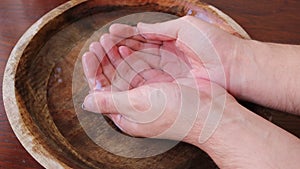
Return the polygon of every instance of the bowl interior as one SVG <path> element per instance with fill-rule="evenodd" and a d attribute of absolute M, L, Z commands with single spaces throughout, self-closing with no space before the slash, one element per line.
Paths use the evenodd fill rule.
<path fill-rule="evenodd" d="M 74 69 L 76 65 L 80 67 L 78 60 L 83 48 L 92 35 L 96 31 L 109 22 L 126 15 L 139 12 L 153 11 L 164 12 L 181 16 L 186 14 L 187 10 L 183 10 L 186 4 L 177 4 L 169 6 L 157 3 L 154 4 L 150 3 L 143 5 L 134 0 L 131 5 L 106 5 L 96 1 L 88 1 L 75 6 L 64 13 L 56 17 L 44 26 L 33 38 L 25 49 L 18 63 L 17 71 L 15 77 L 15 89 L 19 108 L 23 110 L 22 117 L 32 134 L 36 135 L 36 139 L 32 140 L 32 144 L 42 144 L 52 154 L 63 163 L 72 168 L 186 168 L 212 168 L 216 166 L 210 158 L 203 152 L 197 148 L 184 143 L 180 143 L 169 151 L 152 157 L 142 158 L 127 158 L 115 155 L 105 150 L 94 142 L 82 127 L 77 117 L 83 115 L 85 119 L 92 120 L 90 128 L 96 129 L 95 135 L 100 135 L 106 130 L 101 124 L 97 125 L 100 121 L 105 122 L 102 115 L 83 112 L 78 106 L 81 106 L 83 95 L 88 93 L 88 87 L 86 83 L 79 83 L 72 90 Z M 118 144 L 121 151 L 124 148 L 128 147 L 129 143 L 123 140 L 117 140 L 106 135 L 104 139 L 108 142 L 114 144 Z M 138 147 L 148 152 L 158 147 L 156 146 L 164 143 L 164 141 L 154 141 L 154 147 Z M 78 75 L 79 78 L 84 76 Z"/>

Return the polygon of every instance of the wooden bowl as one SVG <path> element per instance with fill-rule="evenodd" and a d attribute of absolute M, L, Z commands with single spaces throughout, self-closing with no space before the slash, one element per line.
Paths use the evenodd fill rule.
<path fill-rule="evenodd" d="M 212 160 L 203 152 L 197 148 L 184 143 L 179 144 L 167 152 L 155 156 L 144 158 L 128 158 L 115 155 L 105 150 L 91 139 L 81 125 L 78 119 L 79 115 L 84 115 L 80 110 L 76 113 L 75 109 L 81 106 L 80 99 L 74 101 L 74 92 L 72 92 L 72 86 L 74 67 L 82 48 L 93 33 L 107 23 L 122 16 L 138 12 L 152 11 L 163 12 L 180 16 L 191 14 L 196 16 L 200 13 L 215 17 L 218 23 L 222 23 L 223 28 L 238 36 L 249 38 L 246 32 L 229 17 L 213 7 L 194 1 L 154 0 L 129 0 L 125 1 L 119 0 L 114 1 L 108 0 L 74 0 L 61 5 L 44 16 L 33 25 L 22 37 L 14 48 L 8 61 L 4 76 L 3 93 L 5 107 L 9 121 L 17 137 L 28 152 L 42 165 L 46 168 L 124 168 L 132 169 L 141 168 L 169 169 L 174 168 L 212 168 L 216 167 Z M 105 137 L 107 143 L 118 143 L 120 149 L 129 146 L 126 142 Z M 102 115 L 84 113 L 88 119 L 103 119 Z M 87 85 L 74 88 L 80 93 L 87 94 Z M 98 132 L 94 134 L 101 135 L 101 131 L 107 130 L 92 123 L 91 127 L 95 126 Z M 151 147 L 143 147 L 148 151 Z"/>

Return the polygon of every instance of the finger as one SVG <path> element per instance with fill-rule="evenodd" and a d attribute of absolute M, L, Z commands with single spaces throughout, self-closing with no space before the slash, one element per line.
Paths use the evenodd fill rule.
<path fill-rule="evenodd" d="M 103 75 L 106 77 L 101 77 L 101 74 L 99 78 L 100 79 L 108 79 L 109 83 L 110 84 L 114 86 L 116 90 L 126 90 L 130 87 L 128 87 L 128 83 L 122 79 L 120 79 L 118 75 L 114 66 L 109 59 L 109 55 L 110 53 L 111 58 L 113 58 L 114 53 L 113 55 L 112 51 L 108 54 L 99 42 L 95 42 L 90 45 L 90 50 L 97 54 L 98 58 L 102 59 L 101 60 L 101 64 Z M 117 81 L 113 79 L 118 79 L 118 83 L 114 83 L 113 85 L 112 81 Z M 109 48 L 109 45 L 111 45 L 111 42 L 108 43 L 106 47 Z M 106 82 L 105 84 L 107 84 Z"/>
<path fill-rule="evenodd" d="M 177 39 L 178 33 L 181 27 L 181 20 L 177 19 L 175 20 L 173 20 L 165 22 L 153 24 L 140 23 L 137 25 L 137 29 L 141 35 L 147 39 L 154 40 L 165 41 Z"/>
<path fill-rule="evenodd" d="M 112 64 L 115 68 L 118 67 L 121 62 L 123 62 L 124 56 L 126 55 L 120 55 L 120 47 L 123 48 L 120 46 L 127 46 L 125 47 L 130 48 L 133 50 L 150 54 L 159 56 L 160 54 L 160 45 L 154 44 L 145 43 L 132 39 L 126 39 L 122 40 L 121 38 L 116 37 L 109 34 L 106 34 L 101 37 L 101 45 L 102 45 L 110 60 Z M 128 54 L 134 53 L 132 51 L 128 50 L 126 50 L 132 52 Z"/>
<path fill-rule="evenodd" d="M 118 39 L 114 38 L 109 34 L 105 34 L 100 38 L 100 42 L 110 61 L 114 67 L 117 67 L 118 65 L 122 60 L 122 59 L 118 51 L 118 47 L 115 45 L 118 43 Z"/>
<path fill-rule="evenodd" d="M 110 85 L 112 80 L 116 73 L 114 68 L 108 59 L 106 54 L 103 48 L 99 42 L 94 42 L 89 46 L 89 50 L 94 53 L 97 57 L 100 63 L 100 65 L 97 72 L 95 81 L 96 85 L 95 86 L 95 90 L 101 90 L 102 87 Z M 116 90 L 120 90 L 123 88 L 119 86 L 120 87 L 116 87 Z"/>
<path fill-rule="evenodd" d="M 139 87 L 128 91 L 120 92 L 95 92 L 88 95 L 85 99 L 83 104 L 85 109 L 89 111 L 96 112 L 104 114 L 113 114 L 117 113 L 121 114 L 128 119 L 134 122 L 139 123 L 147 123 L 153 121 L 159 117 L 164 111 L 167 103 L 168 97 L 168 92 L 174 97 L 171 89 L 168 87 L 168 83 L 156 85 L 150 86 L 148 85 Z M 167 90 L 166 94 L 163 89 Z M 162 89 L 161 91 L 161 87 L 165 87 Z"/>
<path fill-rule="evenodd" d="M 127 47 L 132 49 L 133 50 L 137 51 L 141 51 L 145 49 L 152 49 L 147 52 L 151 52 L 150 53 L 155 55 L 159 55 L 159 53 L 160 45 L 156 44 L 142 42 L 134 39 L 125 39 L 121 41 L 118 44 L 118 46 L 127 46 Z"/>
<path fill-rule="evenodd" d="M 217 29 L 217 27 L 216 26 L 212 26 L 202 20 L 192 16 L 185 16 L 183 17 L 165 22 L 158 23 L 154 24 L 138 23 L 137 28 L 137 29 L 142 36 L 147 39 L 153 40 L 164 41 L 174 40 L 179 38 L 180 34 L 186 34 L 190 36 L 195 39 L 195 37 L 197 34 L 190 32 L 191 28 L 196 28 L 198 32 L 197 31 L 198 35 L 203 30 L 207 30 L 208 26 L 212 29 Z"/>
<path fill-rule="evenodd" d="M 114 80 L 117 76 L 118 78 L 117 73 L 114 67 L 111 63 L 105 52 L 103 48 L 99 42 L 95 42 L 90 45 L 90 51 L 92 51 L 95 53 L 96 53 L 98 59 L 102 59 L 100 63 L 102 72 L 97 74 L 96 82 L 97 84 L 96 86 L 98 91 L 100 86 L 102 87 L 110 84 L 113 85 L 114 89 L 119 91 L 122 90 L 127 90 L 128 88 L 128 83 L 126 82 L 122 79 L 118 80 L 118 83 L 116 83 L 112 84 L 113 78 Z M 99 82 L 100 80 L 100 84 Z"/>
<path fill-rule="evenodd" d="M 106 61 L 105 59 L 108 59 L 105 57 L 107 57 L 100 43 L 98 42 L 94 42 L 89 46 L 89 50 L 95 54 L 98 59 L 98 60 L 100 63 L 99 67 L 98 68 L 95 80 L 95 90 L 101 90 L 102 87 L 110 85 L 110 81 L 106 76 L 103 71 L 103 66 Z"/>
<path fill-rule="evenodd" d="M 124 39 L 130 38 L 138 41 L 143 42 L 154 44 L 158 44 L 159 45 L 163 43 L 161 41 L 149 40 L 146 39 L 142 36 L 138 32 L 136 27 L 124 24 L 114 24 L 110 26 L 109 30 L 110 34 L 114 35 L 115 36 L 120 37 Z"/>
<path fill-rule="evenodd" d="M 120 46 L 119 49 L 120 55 L 124 58 L 124 62 L 120 64 L 117 69 L 120 70 L 119 72 L 122 77 L 128 81 L 131 85 L 131 86 L 136 87 L 140 86 L 141 83 L 142 85 L 145 81 L 145 79 L 139 74 L 139 70 L 137 71 L 132 68 L 133 65 L 130 64 L 132 64 L 129 60 L 129 64 L 127 61 L 128 57 L 135 51 L 133 51 L 129 48 L 124 46 Z M 150 67 L 148 65 L 140 64 L 138 65 L 146 69 Z M 135 60 L 135 62 L 137 61 L 139 60 Z"/>
<path fill-rule="evenodd" d="M 106 57 L 106 54 L 104 50 L 99 42 L 94 42 L 92 43 L 91 43 L 89 47 L 89 51 L 93 52 L 97 57 L 100 63 L 101 63 L 104 57 Z"/>
<path fill-rule="evenodd" d="M 161 65 L 162 57 L 144 52 L 137 51 L 133 51 L 125 46 L 119 49 L 122 56 L 123 57 L 127 57 L 126 62 L 131 66 L 134 71 L 138 73 L 139 76 L 143 78 L 143 80 L 139 80 L 136 76 L 133 81 L 139 86 L 139 85 L 152 83 L 159 82 L 163 80 L 165 82 L 170 82 L 174 80 L 170 75 L 162 70 L 161 69 L 163 65 Z M 123 52 L 124 53 L 130 54 L 126 56 L 123 56 Z"/>
<path fill-rule="evenodd" d="M 111 83 L 112 85 L 117 86 L 123 86 L 122 89 L 131 89 L 137 83 L 130 81 L 134 78 L 130 78 L 133 76 L 128 76 L 134 74 L 134 75 L 138 75 L 137 74 L 128 64 L 120 54 L 119 51 L 119 49 L 115 44 L 120 40 L 108 34 L 101 36 L 101 43 L 104 49 L 109 57 L 110 61 L 115 69 L 117 71 L 116 72 L 113 79 L 112 77 Z M 142 80 L 142 77 L 139 78 Z"/>
<path fill-rule="evenodd" d="M 174 42 L 168 46 L 173 46 L 171 50 L 164 47 L 160 49 L 161 57 L 154 55 L 149 55 L 150 52 L 143 52 L 146 50 L 139 51 L 133 51 L 127 47 L 123 46 L 119 48 L 120 53 L 123 58 L 130 56 L 130 59 L 125 59 L 134 70 L 139 73 L 139 75 L 145 79 L 144 81 L 134 80 L 140 85 L 144 84 L 146 80 L 146 84 L 158 82 L 162 80 L 162 79 L 167 82 L 170 82 L 174 80 L 174 78 L 178 78 L 183 75 L 187 73 L 189 69 L 187 64 L 181 58 L 170 52 L 174 49 Z M 149 65 L 147 69 L 147 65 L 143 66 L 146 62 Z M 142 62 L 136 65 L 136 63 L 134 63 L 138 61 Z M 153 49 L 146 49 L 151 50 Z"/>
<path fill-rule="evenodd" d="M 128 38 L 134 36 L 139 35 L 138 31 L 137 31 L 136 27 L 135 27 L 128 25 L 124 24 L 120 24 L 116 23 L 118 24 L 114 24 L 110 26 L 109 31 L 111 34 L 125 38 Z"/>
<path fill-rule="evenodd" d="M 148 100 L 148 91 L 149 89 L 145 86 L 141 86 L 143 87 L 136 88 L 128 91 L 120 92 L 94 92 L 89 94 L 85 99 L 83 105 L 84 105 L 84 109 L 89 111 L 94 112 L 105 114 L 113 114 L 118 113 L 124 115 L 128 117 L 133 117 L 135 113 L 136 115 L 138 109 L 142 110 L 148 108 L 149 105 Z"/>
<path fill-rule="evenodd" d="M 127 38 L 128 40 L 130 38 L 131 39 L 139 41 L 145 43 L 152 44 L 161 45 L 162 43 L 162 41 L 156 40 L 147 39 L 141 35 L 139 35 L 141 34 L 137 35 Z"/>
<path fill-rule="evenodd" d="M 144 84 L 147 80 L 147 84 L 161 81 L 163 79 L 164 81 L 168 81 L 168 82 L 173 80 L 173 78 L 170 78 L 168 74 L 167 74 L 161 70 L 160 71 L 161 65 L 161 57 L 156 55 L 151 54 L 138 51 L 133 51 L 127 47 L 123 46 L 119 48 L 121 56 L 125 58 L 125 60 L 128 64 L 133 69 L 135 74 L 131 74 L 126 72 L 127 73 L 123 75 L 127 77 L 128 78 L 133 78 L 133 82 L 138 86 Z"/>
<path fill-rule="evenodd" d="M 99 70 L 100 64 L 100 63 L 94 53 L 90 52 L 87 52 L 82 56 L 82 60 L 83 68 L 85 76 L 87 79 L 90 89 L 94 89 L 95 85 L 96 85 L 95 83 L 96 75 L 98 70 L 101 71 L 101 67 Z"/>
<path fill-rule="evenodd" d="M 159 69 L 160 67 L 160 61 L 161 57 L 159 55 L 151 54 L 152 53 L 157 53 L 152 51 L 156 50 L 158 49 L 152 49 L 152 48 L 139 51 L 134 51 L 131 49 L 125 46 L 120 46 L 119 49 L 121 55 L 126 61 L 136 72 L 140 72 L 146 69 L 152 69 L 150 68 Z"/>
<path fill-rule="evenodd" d="M 120 46 L 119 48 L 119 52 L 122 58 L 125 58 L 135 52 L 130 48 L 126 46 Z"/>

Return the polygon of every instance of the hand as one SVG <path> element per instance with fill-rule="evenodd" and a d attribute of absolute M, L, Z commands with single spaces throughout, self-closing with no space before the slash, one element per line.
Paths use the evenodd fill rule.
<path fill-rule="evenodd" d="M 206 61 L 208 65 L 215 62 L 204 59 L 197 63 L 196 55 L 197 51 L 189 53 L 184 49 L 186 45 L 182 45 L 181 52 L 195 60 L 195 63 L 189 61 L 185 63 L 189 66 L 192 77 L 196 80 L 197 87 L 189 86 L 189 84 L 175 83 L 171 79 L 164 81 L 166 78 L 160 78 L 161 83 L 146 81 L 134 84 L 126 76 L 122 77 L 125 83 L 119 83 L 121 80 L 116 80 L 118 88 L 111 89 L 107 86 L 103 85 L 104 91 L 94 91 L 86 98 L 85 103 L 87 109 L 97 112 L 108 113 L 115 123 L 132 135 L 147 137 L 178 139 L 184 137 L 183 141 L 193 144 L 204 150 L 212 157 L 219 167 L 240 168 L 253 168 L 253 164 L 261 168 L 287 167 L 286 166 L 297 168 L 297 155 L 299 152 L 299 139 L 286 132 L 252 113 L 241 106 L 221 87 L 208 80 L 211 80 L 221 84 L 217 77 L 221 74 L 213 69 L 208 71 L 210 76 L 209 77 L 202 74 L 208 67 L 197 69 L 197 64 L 203 66 Z M 160 48 L 152 47 L 154 49 L 159 49 L 171 41 L 176 42 L 175 47 L 180 47 L 181 43 L 177 43 L 177 39 L 170 40 L 169 37 L 158 35 L 153 32 L 140 35 L 135 35 L 131 38 L 120 41 L 117 45 L 112 45 L 114 50 L 109 50 L 104 46 L 109 43 L 97 43 L 97 46 L 101 46 L 102 51 L 94 50 L 91 46 L 91 51 L 83 57 L 83 61 L 87 78 L 92 89 L 99 89 L 97 81 L 102 83 L 114 81 L 113 77 L 116 71 L 114 65 L 109 63 L 115 63 L 113 59 L 118 58 L 119 62 L 132 55 L 136 55 L 141 58 L 145 55 L 156 54 L 162 58 L 164 56 L 156 50 L 144 51 L 139 53 L 140 49 L 147 49 L 147 46 L 158 45 Z M 209 118 L 214 110 L 222 108 L 219 103 L 226 98 L 222 119 L 216 131 L 210 139 L 204 144 L 199 144 L 199 136 L 205 127 Z M 238 81 L 232 81 L 231 76 L 227 76 L 237 67 L 231 67 L 231 59 L 236 59 L 236 55 L 241 53 L 241 48 L 237 47 L 235 48 L 227 48 L 220 54 L 221 62 L 225 71 L 225 79 L 230 79 L 230 82 L 222 84 L 229 90 L 235 89 L 231 87 Z M 199 95 L 200 103 L 199 109 L 194 110 L 198 113 L 195 124 L 189 116 L 191 111 L 182 107 L 179 115 L 178 105 L 184 100 L 195 98 L 195 88 Z M 227 34 L 224 38 L 220 37 L 219 41 L 213 41 L 218 46 L 218 42 L 220 41 L 221 46 L 236 46 L 236 43 L 242 42 Z M 174 123 L 174 116 L 178 116 L 182 119 L 188 119 L 176 124 L 187 129 L 192 125 L 191 130 L 187 133 L 183 130 L 170 130 L 170 125 Z M 122 28 L 124 34 L 124 25 L 118 25 L 111 28 L 111 39 L 118 39 L 118 35 L 117 30 Z M 133 32 L 133 27 L 127 27 L 129 35 Z M 160 110 L 162 101 L 166 107 L 161 111 L 155 111 Z M 188 105 L 194 106 L 198 102 L 188 102 Z M 285 163 L 281 161 L 293 161 L 296 163 Z M 136 76 L 146 77 L 142 75 L 136 72 Z M 150 106 L 150 102 L 153 109 L 146 111 Z M 223 44 L 233 39 L 232 43 Z M 219 51 L 220 47 L 216 46 L 216 51 Z M 275 159 L 288 159 L 290 160 L 273 160 Z M 210 106 L 215 109 L 209 111 Z M 143 61 L 150 66 L 147 60 Z M 211 91 L 215 91 L 216 95 L 212 94 Z M 228 72 L 225 67 L 230 67 Z M 126 90 L 127 85 L 131 90 Z M 142 27 L 138 24 L 138 30 Z M 103 67 L 109 67 L 108 71 Z M 209 136 L 212 132 L 207 132 Z M 265 147 L 270 144 L 270 148 Z M 151 28 L 151 25 L 145 27 Z M 203 51 L 209 55 L 209 52 Z M 184 97 L 178 97 L 179 94 Z M 177 55 L 179 59 L 181 55 Z M 101 62 L 96 58 L 100 58 Z M 116 78 L 120 78 L 119 74 Z M 164 97 L 160 96 L 164 93 Z M 133 102 L 125 102 L 129 100 Z M 241 43 L 240 46 L 245 45 Z M 188 77 L 185 79 L 192 79 Z"/>
<path fill-rule="evenodd" d="M 154 24 L 144 24 L 142 23 L 138 24 L 136 28 L 120 24 L 115 24 L 110 27 L 110 33 L 116 37 L 125 38 L 138 35 L 144 38 L 148 41 L 161 41 L 162 43 L 161 47 L 164 50 L 170 51 L 174 53 L 192 67 L 193 70 L 198 78 L 205 79 L 216 83 L 228 90 L 230 93 L 238 95 L 241 90 L 240 82 L 242 78 L 236 78 L 241 69 L 239 66 L 240 55 L 244 55 L 244 48 L 246 45 L 246 41 L 238 37 L 232 35 L 219 28 L 194 17 L 187 16 L 178 19 L 166 22 Z M 120 44 L 135 49 L 142 45 L 138 42 L 134 41 L 131 39 Z M 148 47 L 147 45 L 141 46 Z"/>
<path fill-rule="evenodd" d="M 135 136 L 164 138 L 180 140 L 184 138 L 195 142 L 199 141 L 200 131 L 207 118 L 209 123 L 212 121 L 214 126 L 202 133 L 203 141 L 210 137 L 217 125 L 222 115 L 225 103 L 236 102 L 224 89 L 217 85 L 213 84 L 206 80 L 194 78 L 200 69 L 194 69 L 188 61 L 183 52 L 175 47 L 175 41 L 168 42 L 155 40 L 149 40 L 139 35 L 133 35 L 128 39 L 120 39 L 115 34 L 114 25 L 111 29 L 111 34 L 104 35 L 99 42 L 93 43 L 90 47 L 90 52 L 86 53 L 83 57 L 84 70 L 90 84 L 91 89 L 97 88 L 98 81 L 104 84 L 110 81 L 117 91 L 124 91 L 126 92 L 94 92 L 87 97 L 84 103 L 87 110 L 108 114 L 116 124 L 125 132 Z M 169 129 L 179 115 L 184 119 L 191 118 L 176 125 L 186 129 L 182 131 L 173 129 L 166 133 L 162 134 L 165 131 Z M 152 93 L 157 93 L 159 90 L 166 97 L 163 103 L 155 100 L 163 99 L 158 94 L 149 101 Z M 134 28 L 123 25 L 122 29 L 127 29 L 127 33 L 134 30 Z M 188 107 L 177 107 L 187 100 L 189 100 Z M 149 108 L 149 104 L 154 109 L 141 113 Z M 214 107 L 210 110 L 219 110 L 221 111 L 209 112 L 212 105 Z M 166 106 L 164 110 L 159 109 L 162 105 Z M 150 130 L 154 125 L 157 131 Z M 214 117 L 217 119 L 210 119 L 209 114 Z M 196 118 L 198 113 L 202 114 Z M 214 97 L 218 97 L 217 102 Z M 201 111 L 197 109 L 201 106 Z M 193 140 L 189 135 L 193 135 Z M 201 105 L 198 104 L 201 99 Z M 135 111 L 137 109 L 142 111 Z M 129 89 L 133 90 L 125 91 Z"/>

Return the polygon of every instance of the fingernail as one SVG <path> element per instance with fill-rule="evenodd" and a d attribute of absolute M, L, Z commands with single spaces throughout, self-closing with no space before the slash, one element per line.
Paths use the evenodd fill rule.
<path fill-rule="evenodd" d="M 84 107 L 83 108 L 84 110 L 93 111 L 93 98 L 91 94 L 90 94 L 87 96 L 86 97 L 83 104 Z"/>

